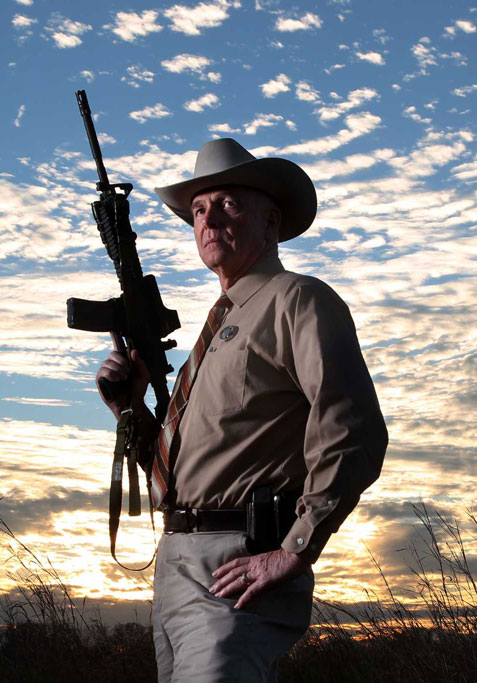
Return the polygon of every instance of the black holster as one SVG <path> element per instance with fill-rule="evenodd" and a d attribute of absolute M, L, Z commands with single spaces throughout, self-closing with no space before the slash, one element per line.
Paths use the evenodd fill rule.
<path fill-rule="evenodd" d="M 247 505 L 247 531 L 248 539 L 247 543 L 251 552 L 256 554 L 273 550 L 280 548 L 282 542 L 296 519 L 296 502 L 300 494 L 295 491 L 283 491 L 277 494 L 273 494 L 269 486 L 255 488 L 252 493 L 252 499 Z"/>

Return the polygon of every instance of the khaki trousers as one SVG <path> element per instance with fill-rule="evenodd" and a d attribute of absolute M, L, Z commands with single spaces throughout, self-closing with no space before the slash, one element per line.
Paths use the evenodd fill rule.
<path fill-rule="evenodd" d="M 277 679 L 277 658 L 284 653 L 305 633 L 310 621 L 313 587 L 313 574 L 311 569 L 305 575 L 282 583 L 262 593 L 240 610 L 234 610 L 235 598 L 216 598 L 207 590 L 214 582 L 212 572 L 219 566 L 237 557 L 250 555 L 246 547 L 246 534 L 237 532 L 215 533 L 165 534 L 159 542 L 154 585 L 153 624 L 159 683 L 274 683 Z"/>

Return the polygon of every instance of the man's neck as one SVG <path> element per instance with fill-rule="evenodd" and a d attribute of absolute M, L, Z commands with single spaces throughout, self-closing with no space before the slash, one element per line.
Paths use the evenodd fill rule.
<path fill-rule="evenodd" d="M 264 249 L 260 252 L 254 255 L 237 270 L 232 273 L 225 269 L 219 266 L 213 269 L 216 274 L 218 275 L 222 291 L 226 292 L 242 277 L 246 274 L 255 263 L 266 255 L 277 249 L 277 243 L 267 243 Z"/>

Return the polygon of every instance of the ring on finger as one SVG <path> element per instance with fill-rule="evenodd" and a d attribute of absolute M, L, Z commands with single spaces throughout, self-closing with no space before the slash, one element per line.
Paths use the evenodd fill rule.
<path fill-rule="evenodd" d="M 252 582 L 250 578 L 248 577 L 247 572 L 243 572 L 240 578 L 243 583 L 247 585 L 250 585 Z"/>

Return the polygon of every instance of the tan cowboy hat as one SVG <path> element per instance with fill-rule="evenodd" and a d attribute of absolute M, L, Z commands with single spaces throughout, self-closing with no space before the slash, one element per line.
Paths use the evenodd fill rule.
<path fill-rule="evenodd" d="M 195 195 L 209 189 L 226 185 L 240 185 L 262 191 L 273 199 L 282 212 L 282 219 L 279 232 L 279 241 L 285 241 L 303 233 L 309 228 L 316 214 L 317 203 L 315 187 L 309 177 L 296 163 L 280 158 L 269 158 L 257 159 L 236 141 L 230 138 L 223 138 L 204 143 L 198 154 L 193 178 L 168 186 L 155 189 L 162 201 L 177 215 L 192 226 L 193 218 L 190 206 Z"/>

